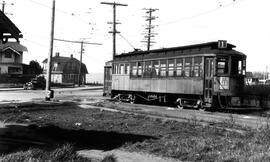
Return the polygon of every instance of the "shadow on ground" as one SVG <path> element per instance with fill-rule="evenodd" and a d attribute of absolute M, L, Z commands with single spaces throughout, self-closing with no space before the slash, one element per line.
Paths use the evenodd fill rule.
<path fill-rule="evenodd" d="M 39 127 L 35 125 L 26 126 L 16 125 L 9 125 L 3 128 L 0 128 L 0 154 L 15 152 L 29 149 L 30 148 L 40 148 L 46 150 L 50 150 L 54 149 L 60 145 L 67 143 L 73 144 L 77 150 L 82 149 L 92 149 L 103 150 L 108 151 L 119 147 L 126 143 L 130 143 L 141 142 L 147 139 L 155 139 L 155 137 L 130 134 L 123 134 L 115 132 L 98 131 L 88 130 L 68 130 L 57 127 L 52 125 L 43 127 Z"/>

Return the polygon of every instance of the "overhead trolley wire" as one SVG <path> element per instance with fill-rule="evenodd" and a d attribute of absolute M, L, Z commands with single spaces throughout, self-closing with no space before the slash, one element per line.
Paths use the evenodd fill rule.
<path fill-rule="evenodd" d="M 222 5 L 220 1 L 219 2 L 219 7 L 203 12 L 193 15 L 189 16 L 176 20 L 167 22 L 159 25 L 160 27 L 163 26 L 174 24 L 181 22 L 185 20 L 187 20 L 202 16 L 215 12 L 223 8 L 230 7 L 228 6 L 236 5 L 236 4 L 247 0 L 232 0 L 233 2 L 229 4 L 225 5 Z"/>

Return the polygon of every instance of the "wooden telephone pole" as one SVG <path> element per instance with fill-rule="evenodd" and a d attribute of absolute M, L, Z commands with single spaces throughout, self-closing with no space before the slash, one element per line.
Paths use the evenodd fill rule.
<path fill-rule="evenodd" d="M 112 33 L 113 37 L 113 60 L 116 54 L 116 34 L 119 33 L 121 33 L 116 30 L 116 25 L 120 23 L 116 22 L 116 6 L 127 6 L 126 4 L 122 4 L 114 2 L 113 3 L 107 2 L 101 2 L 101 4 L 112 5 L 113 7 L 113 22 L 109 24 L 113 24 L 113 31 L 108 32 L 111 33 Z"/>
<path fill-rule="evenodd" d="M 54 34 L 54 30 L 55 14 L 55 0 L 53 0 L 52 9 L 52 13 L 51 26 L 50 43 L 50 47 L 48 59 L 47 64 L 47 71 L 46 88 L 46 95 L 45 100 L 49 101 L 51 97 L 52 99 L 53 97 L 53 91 L 51 91 L 51 63 L 52 65 L 51 61 L 53 52 Z"/>
<path fill-rule="evenodd" d="M 150 49 L 150 47 L 152 43 L 157 43 L 153 41 L 150 39 L 154 38 L 154 36 L 158 33 L 153 33 L 152 28 L 153 30 L 155 26 L 153 24 L 152 26 L 152 21 L 156 19 L 157 18 L 159 18 L 151 14 L 159 9 L 147 8 L 142 9 L 147 11 L 145 12 L 149 15 L 147 17 L 146 15 L 146 20 L 148 23 L 147 27 L 145 28 L 147 31 L 147 33 L 142 33 L 146 35 L 143 37 L 147 40 L 141 41 L 147 43 L 147 51 L 151 50 Z"/>

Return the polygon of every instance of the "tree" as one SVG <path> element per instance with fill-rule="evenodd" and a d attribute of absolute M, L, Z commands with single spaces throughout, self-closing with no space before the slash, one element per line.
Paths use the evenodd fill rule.
<path fill-rule="evenodd" d="M 37 75 L 42 74 L 43 70 L 40 64 L 36 61 L 32 60 L 33 61 L 30 61 L 29 65 L 29 69 L 31 73 L 32 74 Z"/>

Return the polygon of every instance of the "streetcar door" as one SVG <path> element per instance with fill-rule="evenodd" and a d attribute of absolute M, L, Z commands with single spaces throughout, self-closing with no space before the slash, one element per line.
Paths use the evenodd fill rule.
<path fill-rule="evenodd" d="M 208 104 L 212 104 L 213 98 L 214 82 L 214 58 L 212 57 L 206 57 L 205 60 L 205 65 L 204 70 L 205 68 L 204 83 L 204 101 L 207 105 L 208 102 Z"/>

